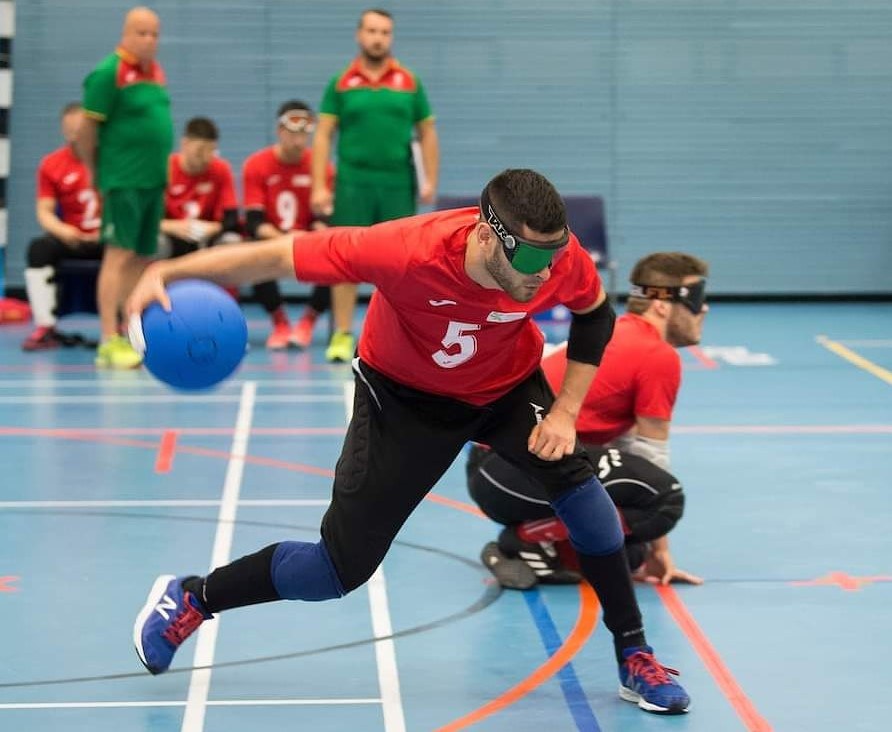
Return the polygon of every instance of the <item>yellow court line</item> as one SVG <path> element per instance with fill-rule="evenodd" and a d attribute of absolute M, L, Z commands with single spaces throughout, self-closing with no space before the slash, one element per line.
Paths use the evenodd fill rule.
<path fill-rule="evenodd" d="M 892 372 L 874 363 L 839 343 L 832 340 L 822 335 L 816 337 L 817 342 L 837 355 L 891 385 L 892 385 Z"/>

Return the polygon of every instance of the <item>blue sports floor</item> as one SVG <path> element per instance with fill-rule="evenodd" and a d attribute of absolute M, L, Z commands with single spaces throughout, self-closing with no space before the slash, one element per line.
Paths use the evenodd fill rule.
<path fill-rule="evenodd" d="M 170 392 L 145 372 L 96 373 L 90 352 L 79 348 L 27 355 L 18 349 L 28 327 L 0 327 L 0 731 L 173 732 L 275 730 L 422 732 L 469 729 L 494 732 L 627 731 L 887 731 L 891 725 L 888 612 L 892 601 L 892 304 L 772 305 L 715 304 L 708 316 L 703 346 L 684 352 L 685 374 L 672 437 L 672 468 L 685 484 L 689 510 L 672 537 L 677 564 L 707 579 L 703 587 L 638 588 L 651 642 L 663 662 L 678 669 L 694 703 L 688 716 L 665 718 L 648 715 L 619 698 L 611 649 L 592 591 L 568 586 L 499 594 L 476 557 L 497 531 L 469 505 L 459 460 L 406 526 L 374 582 L 340 601 L 314 604 L 280 603 L 226 612 L 183 646 L 170 674 L 154 678 L 143 672 L 131 645 L 131 625 L 157 573 L 198 573 L 282 538 L 315 538 L 345 426 L 350 368 L 324 364 L 322 326 L 309 353 L 268 354 L 261 346 L 267 327 L 257 310 L 249 310 L 254 346 L 237 375 L 214 393 L 188 397 Z M 95 319 L 72 316 L 61 327 L 95 334 Z"/>

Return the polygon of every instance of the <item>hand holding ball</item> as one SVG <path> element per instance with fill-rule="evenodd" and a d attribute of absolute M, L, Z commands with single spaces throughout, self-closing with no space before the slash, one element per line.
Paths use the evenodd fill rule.
<path fill-rule="evenodd" d="M 140 316 L 132 315 L 129 325 L 129 337 L 134 348 L 143 355 L 146 368 L 157 378 L 175 389 L 191 391 L 210 388 L 229 376 L 235 371 L 245 354 L 247 345 L 247 325 L 239 304 L 224 290 L 215 284 L 200 280 L 183 280 L 170 285 L 168 292 L 172 311 L 167 312 L 156 302 L 148 306 Z"/>

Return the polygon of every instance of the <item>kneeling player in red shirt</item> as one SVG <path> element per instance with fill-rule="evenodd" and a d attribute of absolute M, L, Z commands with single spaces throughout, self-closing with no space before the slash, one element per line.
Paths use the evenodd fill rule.
<path fill-rule="evenodd" d="M 671 580 L 700 584 L 703 580 L 674 566 L 667 535 L 684 513 L 684 496 L 681 482 L 669 472 L 669 427 L 681 380 L 681 361 L 676 349 L 699 343 L 707 307 L 705 301 L 706 262 L 685 253 L 669 252 L 649 254 L 638 262 L 631 273 L 632 286 L 626 314 L 619 318 L 596 376 L 586 396 L 576 422 L 579 438 L 594 464 L 600 480 L 617 507 L 622 521 L 629 564 L 641 578 L 652 578 L 667 585 Z M 497 541 L 485 545 L 482 560 L 504 586 L 524 590 L 538 583 L 572 583 L 581 580 L 567 531 L 550 506 L 544 486 L 531 475 L 481 446 L 472 446 L 467 468 L 469 494 L 489 517 L 505 526 Z M 558 390 L 568 363 L 565 344 L 544 357 L 542 366 L 551 387 Z"/>

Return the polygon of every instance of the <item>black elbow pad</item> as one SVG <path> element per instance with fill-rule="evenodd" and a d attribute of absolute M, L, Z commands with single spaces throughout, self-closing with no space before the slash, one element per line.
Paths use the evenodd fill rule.
<path fill-rule="evenodd" d="M 604 351 L 612 336 L 616 315 L 609 300 L 605 299 L 596 309 L 584 314 L 573 313 L 569 331 L 567 354 L 568 359 L 593 365 L 599 365 Z"/>

